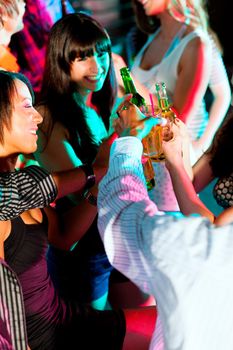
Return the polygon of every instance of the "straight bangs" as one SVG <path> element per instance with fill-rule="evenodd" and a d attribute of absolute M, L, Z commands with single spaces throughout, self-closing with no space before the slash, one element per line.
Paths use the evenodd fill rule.
<path fill-rule="evenodd" d="M 80 32 L 87 34 L 84 36 L 79 34 L 77 30 L 71 34 L 73 34 L 70 39 L 69 47 L 67 47 L 69 60 L 70 63 L 78 57 L 82 58 L 89 57 L 93 56 L 95 51 L 98 54 L 107 53 L 111 54 L 111 41 L 106 31 L 102 28 L 100 28 L 97 22 L 89 22 L 90 23 L 84 22 L 82 23 Z"/>
<path fill-rule="evenodd" d="M 54 24 L 50 32 L 47 54 L 46 65 L 46 73 L 44 76 L 44 81 L 48 79 L 54 79 L 50 77 L 56 76 L 57 81 L 59 81 L 62 87 L 61 92 L 63 95 L 64 91 L 69 91 L 70 85 L 70 64 L 77 58 L 83 58 L 93 56 L 94 52 L 101 53 L 108 52 L 111 59 L 111 41 L 105 29 L 93 18 L 83 13 L 74 13 L 65 16 Z M 54 81 L 54 87 L 57 88 L 57 82 Z M 45 77 L 47 73 L 49 77 Z"/>
<path fill-rule="evenodd" d="M 81 48 L 77 51 L 78 50 L 73 50 L 70 55 L 70 59 L 72 62 L 75 58 L 79 57 L 80 58 L 90 57 L 93 56 L 95 52 L 98 54 L 109 53 L 110 55 L 111 51 L 111 44 L 109 44 L 108 39 L 107 41 L 106 39 L 101 42 L 98 42 L 91 46 L 83 48 Z"/>

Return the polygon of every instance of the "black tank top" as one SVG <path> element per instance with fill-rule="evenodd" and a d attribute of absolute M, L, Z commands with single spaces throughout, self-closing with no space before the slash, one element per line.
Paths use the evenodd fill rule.
<path fill-rule="evenodd" d="M 11 233 L 4 243 L 5 255 L 5 260 L 17 275 L 22 287 L 25 309 L 27 328 L 28 340 L 31 350 L 60 350 L 77 348 L 90 350 L 95 348 L 99 348 L 103 350 L 117 350 L 121 349 L 125 333 L 125 321 L 123 312 L 121 310 L 115 311 L 111 310 L 107 311 L 101 311 L 95 310 L 86 305 L 70 301 L 65 301 L 59 297 L 48 274 L 46 256 L 48 246 L 47 229 L 48 224 L 46 215 L 43 212 L 43 222 L 40 224 L 25 224 L 20 217 L 12 220 L 12 228 Z"/>
<path fill-rule="evenodd" d="M 58 315 L 64 307 L 60 301 L 52 283 L 47 269 L 46 254 L 48 245 L 47 232 L 47 219 L 44 214 L 42 224 L 25 224 L 21 218 L 19 217 L 11 221 L 12 225 L 11 233 L 4 244 L 5 252 L 5 258 L 10 267 L 16 272 L 22 287 L 23 293 L 26 317 L 28 337 L 31 349 L 44 349 L 43 344 L 46 344 L 53 349 L 54 337 L 54 332 L 58 319 Z"/>

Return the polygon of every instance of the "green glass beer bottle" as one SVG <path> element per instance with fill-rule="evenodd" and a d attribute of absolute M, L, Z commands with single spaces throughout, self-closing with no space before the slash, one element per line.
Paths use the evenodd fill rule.
<path fill-rule="evenodd" d="M 127 94 L 131 93 L 133 96 L 131 100 L 131 102 L 141 109 L 143 106 L 146 108 L 146 102 L 144 98 L 138 93 L 135 86 L 128 67 L 124 67 L 120 69 L 120 71 L 121 75 L 124 86 L 125 92 Z"/>
<path fill-rule="evenodd" d="M 133 95 L 131 99 L 131 102 L 140 108 L 141 112 L 146 111 L 146 102 L 144 98 L 138 93 L 135 86 L 128 67 L 124 67 L 120 69 L 120 71 L 121 75 L 124 86 L 125 92 L 127 94 L 131 93 Z M 155 175 L 152 163 L 150 158 L 146 158 L 146 162 L 143 162 L 143 166 L 144 174 L 146 180 L 147 188 L 148 191 L 152 189 L 155 185 L 155 178 L 154 180 Z"/>

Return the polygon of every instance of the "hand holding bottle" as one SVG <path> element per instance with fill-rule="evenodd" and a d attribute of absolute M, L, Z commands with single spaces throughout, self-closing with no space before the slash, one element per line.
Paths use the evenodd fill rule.
<path fill-rule="evenodd" d="M 189 164 L 183 164 L 190 161 L 189 160 L 187 156 L 187 155 L 189 155 L 190 148 L 189 150 L 190 144 L 189 135 L 187 129 L 185 125 L 180 119 L 176 118 L 176 120 L 173 124 L 171 128 L 173 134 L 173 138 L 167 141 L 163 138 L 162 145 L 163 151 L 165 156 L 165 160 L 166 166 L 168 169 L 173 166 L 179 166 L 180 164 L 185 165 L 185 168 L 191 165 Z"/>
<path fill-rule="evenodd" d="M 146 102 L 142 95 L 138 93 L 132 78 L 129 71 L 128 67 L 124 67 L 120 69 L 120 73 L 122 78 L 122 80 L 124 87 L 125 93 L 131 93 L 132 95 L 131 102 L 138 107 L 144 108 L 146 106 Z M 152 189 L 155 185 L 154 177 L 155 177 L 154 171 L 150 157 L 146 159 L 143 159 L 143 168 L 147 186 L 148 191 Z M 134 133 L 138 134 L 138 132 L 137 128 L 138 128 L 137 124 L 136 122 Z M 118 127 L 120 128 L 121 126 L 120 120 L 119 123 Z M 133 118 L 133 116 L 131 120 L 132 122 Z M 132 133 L 132 129 L 131 127 L 131 131 Z"/>
<path fill-rule="evenodd" d="M 108 135 L 110 136 L 114 131 L 114 122 L 118 117 L 117 112 L 121 105 L 122 106 L 125 102 L 130 101 L 131 97 L 132 99 L 132 94 L 129 93 L 120 98 L 118 98 L 112 110 L 112 111 L 109 122 L 109 126 Z"/>
<path fill-rule="evenodd" d="M 129 101 L 120 105 L 118 109 L 118 114 L 119 118 L 114 121 L 114 128 L 116 132 L 120 137 L 127 136 L 135 136 L 141 140 L 147 136 L 151 130 L 153 126 L 160 125 L 165 125 L 167 121 L 163 118 L 155 118 L 152 116 L 146 116 L 132 103 Z"/>
<path fill-rule="evenodd" d="M 179 131 L 180 131 L 178 125 L 173 124 L 172 128 L 173 132 L 173 137 L 172 139 L 168 141 L 164 140 L 162 142 L 162 146 L 163 152 L 165 156 L 165 163 L 168 168 L 175 163 L 177 164 L 182 163 L 182 138 Z M 179 124 L 178 121 L 177 124 Z"/>

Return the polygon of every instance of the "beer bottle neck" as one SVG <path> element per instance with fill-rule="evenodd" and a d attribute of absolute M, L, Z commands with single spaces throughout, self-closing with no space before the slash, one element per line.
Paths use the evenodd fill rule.
<path fill-rule="evenodd" d="M 131 77 L 124 76 L 122 77 L 125 90 L 126 94 L 130 93 L 132 94 L 136 94 L 137 92 L 136 88 L 133 81 Z"/>
<path fill-rule="evenodd" d="M 168 101 L 168 98 L 160 98 L 160 96 L 158 100 L 159 106 L 163 112 L 164 111 L 165 111 L 169 109 L 170 107 L 170 105 Z"/>

